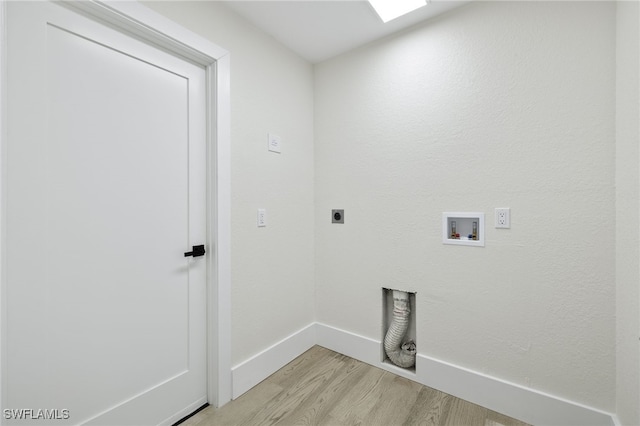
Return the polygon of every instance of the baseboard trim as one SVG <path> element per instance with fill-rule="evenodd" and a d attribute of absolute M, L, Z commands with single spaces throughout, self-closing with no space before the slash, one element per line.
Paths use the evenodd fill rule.
<path fill-rule="evenodd" d="M 622 425 L 619 420 L 619 419 L 615 413 L 614 415 L 612 415 L 614 425 L 617 426 L 622 426 Z"/>
<path fill-rule="evenodd" d="M 415 373 L 382 362 L 383 357 L 381 342 L 316 322 L 316 344 L 415 381 L 422 384 L 490 409 L 535 425 L 616 426 L 614 415 L 542 392 L 515 384 L 420 354 L 417 356 Z"/>
<path fill-rule="evenodd" d="M 535 425 L 560 426 L 619 426 L 615 415 L 552 395 L 493 377 L 440 360 L 420 354 L 417 355 L 415 372 L 400 368 L 382 361 L 383 355 L 381 342 L 321 323 L 314 323 L 307 326 L 245 361 L 232 368 L 233 400 L 253 387 L 316 344 L 366 363 L 487 408 Z"/>
<path fill-rule="evenodd" d="M 316 323 L 316 333 L 318 345 L 350 357 L 409 379 L 419 382 L 418 377 L 414 372 L 381 361 L 383 358 L 383 349 L 380 341 L 372 339 L 326 325 L 320 323 Z"/>
<path fill-rule="evenodd" d="M 232 368 L 232 398 L 235 399 L 259 383 L 316 344 L 316 323 L 309 325 L 280 341 L 256 355 Z"/>

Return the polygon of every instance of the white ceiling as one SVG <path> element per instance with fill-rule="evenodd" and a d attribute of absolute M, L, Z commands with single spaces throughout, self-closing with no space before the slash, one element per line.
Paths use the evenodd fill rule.
<path fill-rule="evenodd" d="M 386 23 L 382 22 L 368 2 L 363 0 L 287 0 L 283 1 L 263 0 L 254 1 L 236 0 L 226 0 L 225 3 L 232 9 L 311 63 L 317 63 L 411 26 L 469 2 L 471 0 L 433 0 L 426 6 L 411 13 Z"/>

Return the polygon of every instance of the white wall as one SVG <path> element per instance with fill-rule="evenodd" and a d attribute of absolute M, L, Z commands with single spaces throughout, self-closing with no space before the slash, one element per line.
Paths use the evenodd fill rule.
<path fill-rule="evenodd" d="M 231 185 L 232 333 L 232 364 L 236 365 L 314 321 L 314 233 L 313 184 L 314 174 L 313 151 L 313 71 L 312 66 L 260 31 L 219 2 L 146 2 L 145 5 L 228 50 L 231 56 Z M 267 132 L 278 134 L 283 140 L 282 154 L 268 153 L 267 148 Z M 267 208 L 267 228 L 256 228 L 257 208 Z"/>
<path fill-rule="evenodd" d="M 603 410 L 616 411 L 622 424 L 638 424 L 638 362 L 639 191 L 637 97 L 625 96 L 637 89 L 638 23 L 637 3 L 622 3 L 617 10 L 613 3 L 572 2 L 564 3 L 478 2 L 384 40 L 318 65 L 313 68 L 218 2 L 147 2 L 148 6 L 232 52 L 232 175 L 233 365 L 239 364 L 315 320 L 381 341 L 381 287 L 400 287 L 416 291 L 419 353 Z M 442 246 L 439 215 L 448 210 L 487 212 L 486 248 Z M 512 207 L 512 229 L 498 231 L 491 226 L 494 207 Z M 270 130 L 284 137 L 284 152 L 280 155 L 266 153 L 266 136 Z M 346 208 L 346 225 L 330 225 L 330 208 Z M 269 227 L 255 228 L 255 209 L 268 208 Z"/>
<path fill-rule="evenodd" d="M 640 176 L 639 172 L 640 156 L 639 146 L 640 142 L 640 86 L 638 81 L 640 74 L 640 8 L 638 2 L 619 2 L 617 6 L 616 129 L 616 198 L 617 220 L 616 225 L 617 337 L 617 384 L 616 388 L 617 414 L 620 423 L 626 425 L 640 425 L 640 347 L 639 343 L 640 331 L 640 295 L 639 291 L 640 275 L 640 201 L 639 194 Z"/>
<path fill-rule="evenodd" d="M 615 410 L 615 78 L 615 3 L 593 2 L 476 2 L 400 34 L 317 65 L 315 90 L 316 232 L 316 308 L 319 322 L 381 341 L 381 286 L 417 291 L 417 341 L 419 353 L 602 410 Z M 445 211 L 486 211 L 486 248 L 442 245 L 441 213 Z M 493 229 L 493 209 L 510 206 L 513 226 L 508 230 Z M 330 224 L 330 209 L 345 208 L 345 225 Z"/>

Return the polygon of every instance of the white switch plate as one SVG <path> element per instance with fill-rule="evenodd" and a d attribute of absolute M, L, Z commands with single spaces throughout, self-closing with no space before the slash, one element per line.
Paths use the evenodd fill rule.
<path fill-rule="evenodd" d="M 257 226 L 260 227 L 266 227 L 266 209 L 260 208 L 259 208 L 257 212 Z"/>
<path fill-rule="evenodd" d="M 510 208 L 495 208 L 495 228 L 501 228 L 506 229 L 510 228 Z"/>
<path fill-rule="evenodd" d="M 281 137 L 277 135 L 270 133 L 268 135 L 268 150 L 272 152 L 279 153 L 281 153 Z"/>

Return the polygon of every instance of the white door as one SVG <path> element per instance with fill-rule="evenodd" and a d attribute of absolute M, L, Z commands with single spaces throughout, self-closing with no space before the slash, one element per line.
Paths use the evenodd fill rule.
<path fill-rule="evenodd" d="M 3 417 L 22 418 L 14 423 L 135 425 L 171 423 L 206 402 L 206 263 L 203 257 L 184 257 L 192 246 L 206 243 L 206 179 L 205 69 L 57 4 L 46 2 L 8 2 L 7 106 L 5 263 L 6 295 L 6 349 Z"/>

